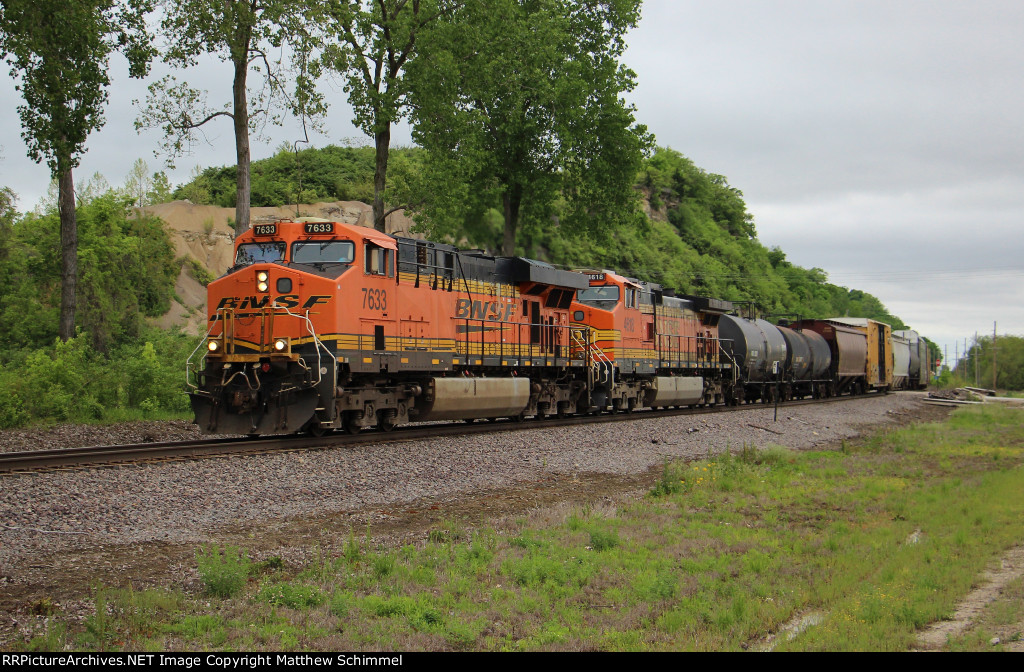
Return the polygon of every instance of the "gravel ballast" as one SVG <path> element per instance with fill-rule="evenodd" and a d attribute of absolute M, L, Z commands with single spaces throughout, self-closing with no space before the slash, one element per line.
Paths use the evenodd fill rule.
<path fill-rule="evenodd" d="M 550 428 L 336 449 L 0 476 L 0 575 L 6 575 L 29 558 L 91 546 L 159 542 L 201 544 L 227 526 L 428 500 L 449 500 L 472 492 L 535 482 L 543 478 L 601 474 L 622 475 L 643 473 L 671 458 L 694 459 L 751 444 L 762 447 L 770 443 L 803 449 L 855 436 L 867 426 L 893 422 L 914 414 L 921 406 L 922 394 L 904 393 L 847 400 L 837 403 L 778 408 L 778 422 L 773 422 L 773 407 L 757 406 L 725 414 L 671 417 L 561 428 Z M 60 428 L 0 432 L 2 450 L 19 450 L 199 437 L 193 426 L 180 423 L 135 423 L 98 428 Z"/>

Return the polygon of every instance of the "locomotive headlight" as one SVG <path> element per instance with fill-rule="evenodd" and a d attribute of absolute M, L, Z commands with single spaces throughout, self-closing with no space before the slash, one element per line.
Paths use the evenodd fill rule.
<path fill-rule="evenodd" d="M 269 278 L 267 271 L 259 271 L 257 274 L 257 280 L 260 282 L 267 282 Z"/>
<path fill-rule="evenodd" d="M 269 288 L 269 287 L 268 283 L 264 282 L 258 282 L 257 287 L 258 291 L 263 292 L 267 292 Z"/>
<path fill-rule="evenodd" d="M 215 340 L 209 340 L 207 346 L 210 353 L 215 353 L 219 350 L 220 346 L 219 341 Z"/>
<path fill-rule="evenodd" d="M 287 339 L 282 338 L 274 341 L 273 348 L 278 352 L 285 352 L 288 346 L 288 342 Z"/>
<path fill-rule="evenodd" d="M 269 292 L 269 277 L 268 272 L 264 271 L 258 271 L 256 275 L 257 283 L 257 290 L 260 292 Z"/>

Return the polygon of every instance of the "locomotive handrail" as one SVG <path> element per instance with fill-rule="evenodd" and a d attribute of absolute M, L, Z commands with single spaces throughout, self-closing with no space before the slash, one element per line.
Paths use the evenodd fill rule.
<path fill-rule="evenodd" d="M 282 306 L 275 301 L 272 305 L 273 308 L 282 310 L 285 314 L 305 322 L 309 330 L 311 337 L 316 345 L 317 361 L 317 381 L 312 385 L 317 386 L 322 382 L 322 375 L 323 377 L 321 362 L 320 350 L 323 349 L 332 360 L 334 364 L 334 370 L 337 371 L 337 358 L 323 343 L 317 335 L 309 316 L 309 310 L 307 309 L 305 316 L 292 313 L 287 306 Z"/>
<path fill-rule="evenodd" d="M 655 343 L 659 361 L 667 362 L 670 367 L 686 366 L 705 367 L 720 359 L 721 347 L 721 339 L 708 335 L 692 335 L 658 334 Z"/>
<path fill-rule="evenodd" d="M 197 384 L 193 384 L 189 379 L 189 373 L 194 372 L 196 376 L 199 373 L 195 372 L 192 360 L 193 358 L 198 351 L 205 346 L 211 334 L 213 329 L 217 322 L 213 321 L 205 335 L 202 338 L 196 347 L 186 360 L 186 387 L 196 392 L 199 388 Z"/>
<path fill-rule="evenodd" d="M 453 321 L 465 323 L 466 331 L 460 339 L 458 333 L 455 340 L 456 352 L 464 356 L 514 356 L 518 358 L 543 359 L 561 359 L 572 360 L 572 344 L 575 334 L 584 332 L 586 328 L 563 324 L 540 322 L 515 322 L 489 318 L 451 317 Z M 485 332 L 483 328 L 485 324 L 499 325 L 502 336 L 501 341 L 488 341 L 484 339 Z M 540 331 L 539 340 L 523 339 L 523 331 L 537 327 Z M 480 324 L 480 339 L 471 338 L 470 324 Z M 510 344 L 503 338 L 508 331 L 512 331 L 515 337 Z M 565 344 L 558 335 L 566 331 L 569 335 Z M 533 352 L 534 348 L 540 349 L 539 355 Z M 523 352 L 524 347 L 528 349 L 528 353 Z"/>

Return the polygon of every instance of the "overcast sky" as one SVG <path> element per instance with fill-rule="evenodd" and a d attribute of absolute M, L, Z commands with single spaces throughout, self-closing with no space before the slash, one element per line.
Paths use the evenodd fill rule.
<path fill-rule="evenodd" d="M 833 283 L 874 293 L 894 314 L 954 354 L 954 344 L 977 333 L 990 335 L 997 320 L 999 333 L 1024 334 L 1024 54 L 1024 3 L 1017 0 L 964 1 L 850 0 L 646 0 L 641 25 L 630 34 L 625 62 L 637 72 L 638 87 L 629 98 L 660 144 L 682 152 L 706 170 L 724 175 L 744 194 L 763 244 L 781 247 L 794 264 L 825 269 Z M 145 84 L 128 80 L 125 65 L 116 61 L 106 127 L 91 137 L 77 180 L 99 171 L 113 184 L 121 184 L 135 158 L 145 158 L 153 171 L 160 168 L 156 133 L 135 134 L 133 99 L 145 98 Z M 18 192 L 21 209 L 30 209 L 46 191 L 48 171 L 27 160 L 15 107 L 22 101 L 6 76 L 0 84 L 0 182 Z M 184 182 L 193 166 L 228 165 L 234 162 L 233 135 L 227 120 L 206 133 L 213 146 L 197 146 L 195 156 L 179 159 L 171 182 Z M 332 105 L 326 134 L 313 139 L 317 146 L 359 137 L 339 86 L 327 86 Z M 269 156 L 280 143 L 302 138 L 295 126 L 274 130 L 268 144 L 253 143 L 254 159 Z M 210 61 L 201 70 L 217 90 L 229 92 L 230 72 Z M 408 129 L 398 128 L 395 143 L 410 143 Z"/>

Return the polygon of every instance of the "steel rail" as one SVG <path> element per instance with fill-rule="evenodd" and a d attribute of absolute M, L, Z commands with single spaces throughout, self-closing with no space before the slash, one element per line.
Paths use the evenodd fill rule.
<path fill-rule="evenodd" d="M 357 434 L 329 433 L 319 437 L 307 435 L 275 435 L 256 438 L 238 437 L 200 440 L 49 449 L 0 453 L 0 475 L 85 467 L 110 466 L 166 460 L 197 459 L 245 454 L 334 448 L 411 441 L 437 437 L 480 434 L 498 431 L 516 431 L 574 426 L 596 423 L 646 420 L 686 415 L 697 415 L 772 408 L 770 404 L 751 403 L 735 406 L 720 405 L 689 408 L 610 412 L 576 415 L 560 418 L 551 415 L 542 420 L 504 421 L 479 420 L 471 423 L 419 424 L 404 425 L 391 431 L 368 430 Z M 873 398 L 874 394 L 816 399 L 793 400 L 780 404 L 781 408 Z"/>

